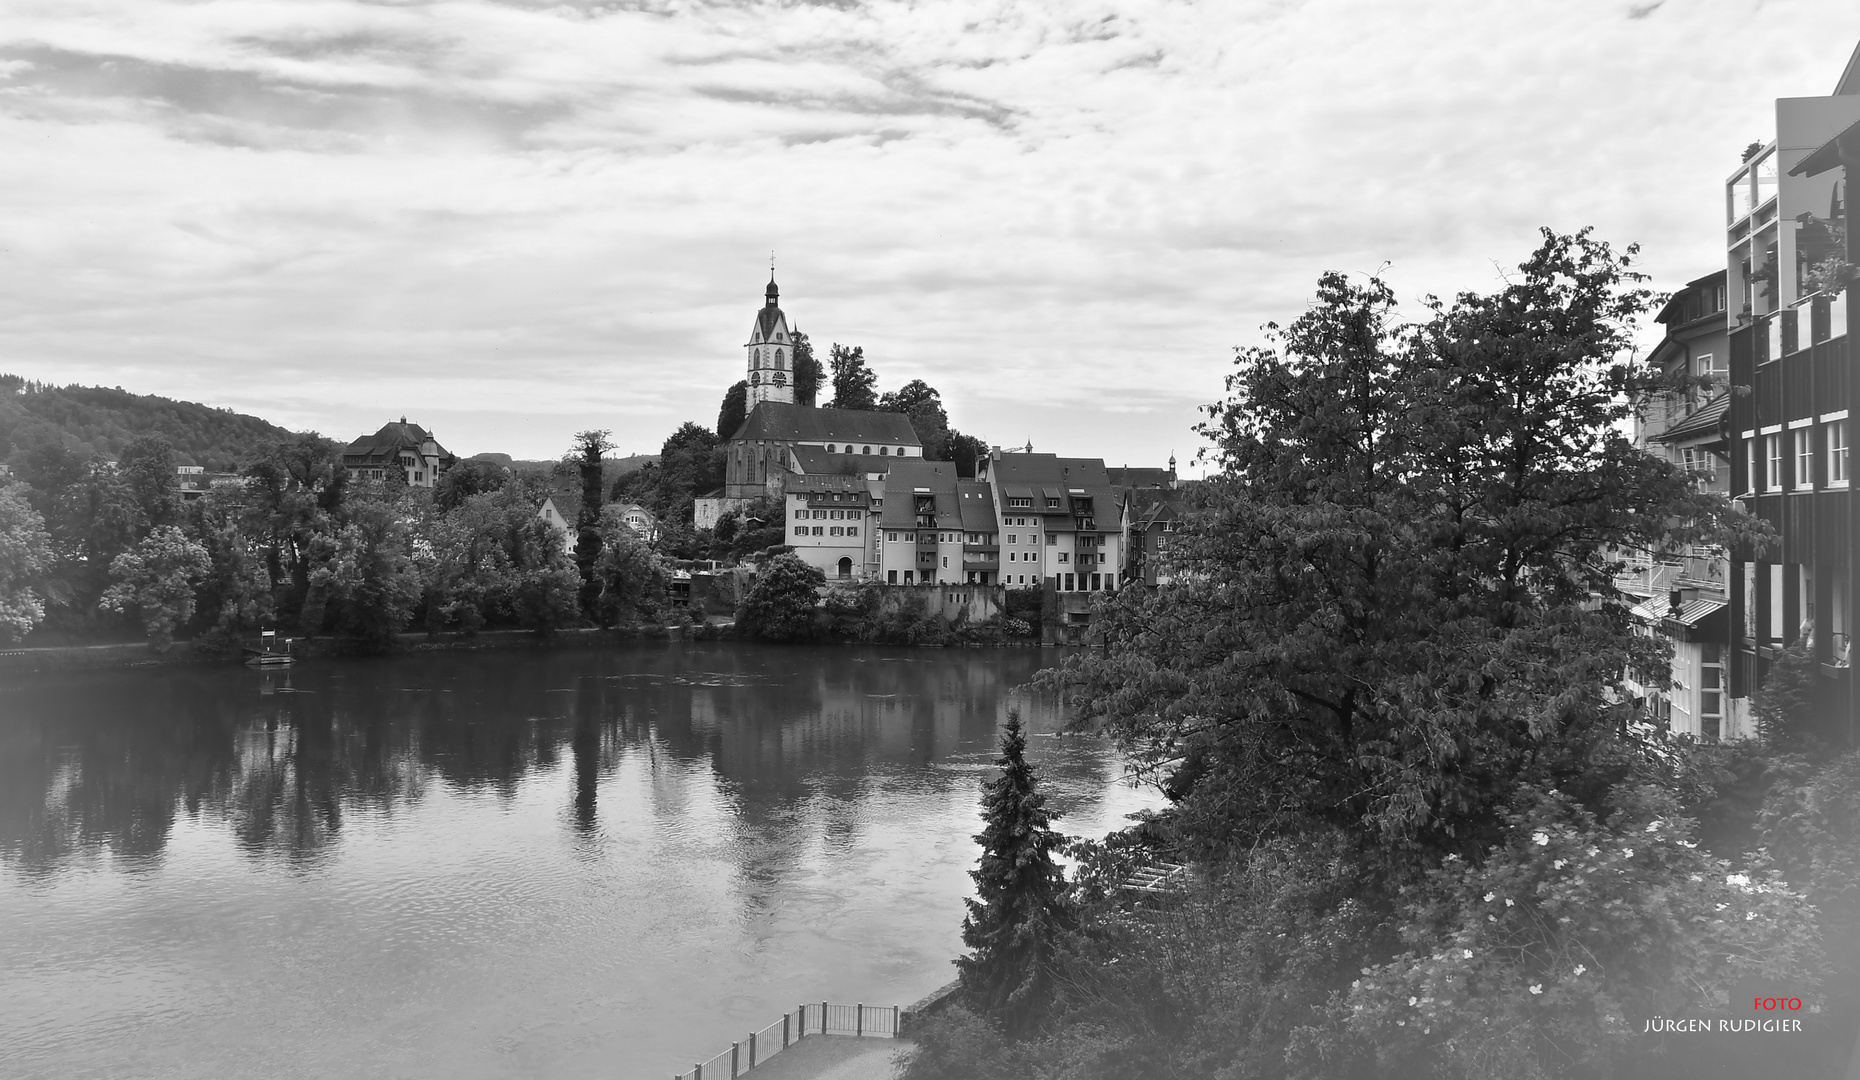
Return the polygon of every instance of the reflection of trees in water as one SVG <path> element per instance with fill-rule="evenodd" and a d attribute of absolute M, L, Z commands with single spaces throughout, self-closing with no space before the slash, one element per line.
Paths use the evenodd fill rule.
<path fill-rule="evenodd" d="M 346 815 L 393 813 L 422 799 L 431 784 L 511 798 L 527 775 L 566 764 L 571 781 L 565 821 L 591 837 L 601 822 L 600 785 L 632 753 L 650 779 L 647 804 L 658 819 L 682 816 L 715 785 L 729 809 L 746 901 L 790 875 L 816 837 L 836 845 L 858 841 L 858 805 L 888 779 L 909 773 L 922 791 L 972 783 L 974 774 L 922 768 L 964 748 L 987 755 L 1013 688 L 1026 682 L 1043 661 L 1035 650 L 887 654 L 879 650 L 650 645 L 605 651 L 430 653 L 386 659 L 310 663 L 286 673 L 214 668 L 113 672 L 0 690 L 0 816 L 0 857 L 42 870 L 103 849 L 130 861 L 158 859 L 179 811 L 227 821 L 244 850 L 310 862 L 339 839 Z M 1050 701 L 1027 700 L 1020 703 L 1034 731 L 1056 728 L 1059 715 Z"/>

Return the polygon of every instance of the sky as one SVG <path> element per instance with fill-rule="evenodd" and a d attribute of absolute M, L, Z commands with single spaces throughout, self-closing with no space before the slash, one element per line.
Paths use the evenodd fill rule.
<path fill-rule="evenodd" d="M 582 429 L 610 428 L 621 451 L 651 451 L 684 420 L 714 426 L 722 393 L 745 374 L 744 347 L 774 257 L 784 311 L 817 345 L 862 345 L 884 391 L 920 377 L 941 391 L 954 427 L 997 444 L 1152 466 L 1174 453 L 1191 476 L 1198 406 L 1220 398 L 1236 347 L 1259 342 L 1261 324 L 1295 318 L 1324 270 L 1384 274 L 1404 298 L 1497 288 L 1546 226 L 1642 244 L 1643 268 L 1665 289 L 1722 266 L 1722 185 L 1748 143 L 1773 138 L 1775 97 L 1829 94 L 1860 37 L 1860 6 L 1825 0 L 1677 0 L 1636 4 L 1562 0 L 941 0 L 635 0 L 610 3 L 306 0 L 6 0 L 0 27 L 0 371 L 201 401 L 347 440 L 406 414 L 455 452 L 556 458 Z"/>

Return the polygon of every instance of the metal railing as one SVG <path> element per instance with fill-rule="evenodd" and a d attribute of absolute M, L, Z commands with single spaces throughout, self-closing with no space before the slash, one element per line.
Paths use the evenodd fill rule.
<path fill-rule="evenodd" d="M 674 1074 L 673 1080 L 726 1080 L 743 1075 L 784 1051 L 804 1037 L 822 1035 L 894 1038 L 899 1034 L 900 1010 L 897 1005 L 886 1007 L 821 1002 L 800 1004 L 794 1012 L 786 1013 L 779 1019 L 707 1060 L 695 1063 L 692 1070 Z"/>

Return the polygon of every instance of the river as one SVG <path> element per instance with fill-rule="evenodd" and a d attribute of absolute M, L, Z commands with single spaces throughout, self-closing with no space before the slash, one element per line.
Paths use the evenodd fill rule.
<path fill-rule="evenodd" d="M 290 671 L 172 667 L 39 677 L 0 686 L 0 1077 L 557 1077 L 662 1080 L 805 1000 L 904 1005 L 952 978 L 984 779 L 992 775 L 998 726 L 1018 706 L 1032 733 L 1029 754 L 1068 833 L 1101 836 L 1156 797 L 1122 783 L 1118 756 L 1098 738 L 1059 736 L 1061 707 L 1024 685 L 1056 650 L 914 650 L 645 643 L 613 649 L 423 653 L 390 658 L 309 661 Z"/>

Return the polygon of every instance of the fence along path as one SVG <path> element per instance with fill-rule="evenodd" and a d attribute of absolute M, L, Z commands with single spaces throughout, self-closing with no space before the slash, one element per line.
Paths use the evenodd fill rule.
<path fill-rule="evenodd" d="M 673 1080 L 727 1080 L 747 1073 L 807 1036 L 826 1035 L 895 1038 L 899 1035 L 900 1008 L 896 1005 L 885 1007 L 822 1002 L 817 1004 L 805 1003 L 759 1031 L 750 1032 L 746 1041 L 737 1042 L 708 1060 L 696 1063 L 691 1071 L 674 1074 Z"/>

